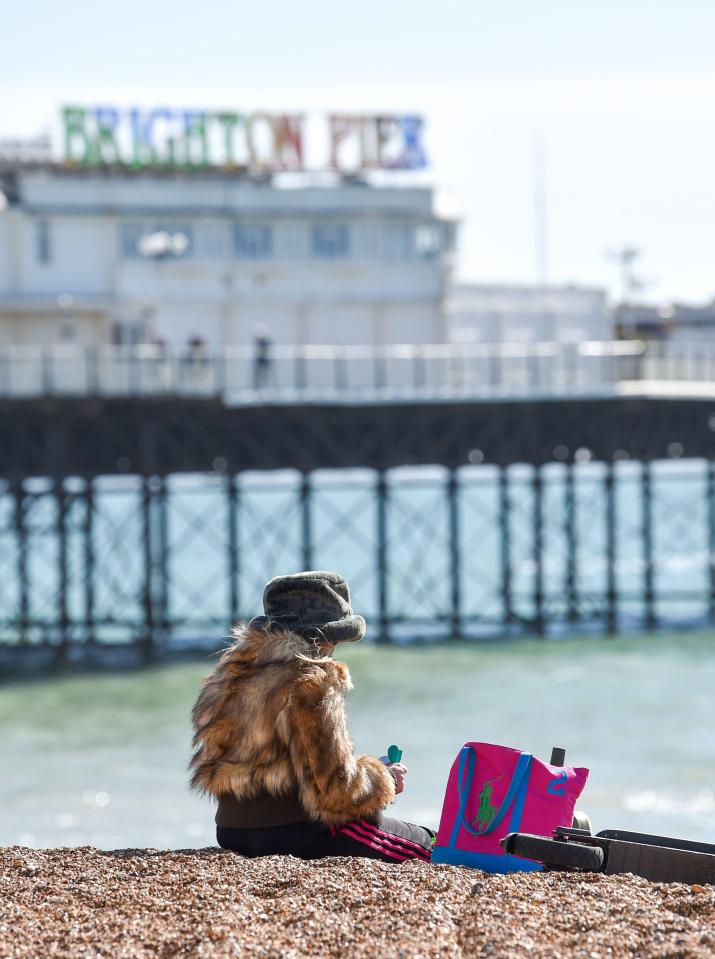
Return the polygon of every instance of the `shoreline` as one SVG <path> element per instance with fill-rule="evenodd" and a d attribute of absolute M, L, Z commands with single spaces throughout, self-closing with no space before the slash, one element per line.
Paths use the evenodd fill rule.
<path fill-rule="evenodd" d="M 309 862 L 278 856 L 251 861 L 217 848 L 165 852 L 148 849 L 102 851 L 89 847 L 50 849 L 0 848 L 0 959 L 38 959 L 46 957 L 104 957 L 108 959 L 239 956 L 284 959 L 318 956 L 380 959 L 508 957 L 512 959 L 616 959 L 620 957 L 696 959 L 715 956 L 715 887 L 651 883 L 638 877 L 548 872 L 497 876 L 459 867 L 411 862 L 396 866 L 366 859 L 335 858 Z"/>

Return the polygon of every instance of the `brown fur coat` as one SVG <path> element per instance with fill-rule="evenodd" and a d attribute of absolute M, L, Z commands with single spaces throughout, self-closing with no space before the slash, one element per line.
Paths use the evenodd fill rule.
<path fill-rule="evenodd" d="M 297 789 L 303 807 L 310 818 L 328 824 L 338 824 L 380 812 L 394 799 L 394 779 L 378 758 L 356 754 L 345 722 L 344 691 L 352 688 L 347 665 L 317 654 L 315 646 L 292 632 L 272 633 L 240 626 L 234 632 L 235 643 L 224 654 L 205 681 L 193 711 L 195 750 L 190 764 L 192 788 L 216 796 L 233 793 L 237 799 L 246 799 L 264 790 L 277 796 Z"/>

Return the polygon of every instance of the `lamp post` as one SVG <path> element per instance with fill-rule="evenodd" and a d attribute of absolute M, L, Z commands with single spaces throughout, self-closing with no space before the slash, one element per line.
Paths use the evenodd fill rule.
<path fill-rule="evenodd" d="M 620 292 L 620 303 L 617 309 L 617 313 L 620 337 L 624 339 L 636 338 L 637 334 L 636 325 L 634 321 L 635 313 L 632 298 L 634 294 L 643 288 L 643 283 L 636 274 L 634 267 L 641 254 L 641 250 L 633 246 L 627 245 L 607 252 L 607 257 L 616 263 L 619 270 Z"/>
<path fill-rule="evenodd" d="M 137 242 L 137 252 L 143 260 L 157 264 L 165 260 L 182 257 L 187 253 L 190 241 L 188 235 L 183 232 L 171 233 L 165 230 L 158 230 L 141 235 Z M 151 365 L 155 381 L 154 388 L 166 389 L 173 377 L 167 377 L 171 368 L 166 367 L 167 358 L 164 351 L 164 339 L 157 336 L 154 324 L 157 311 L 157 299 L 155 296 L 151 301 L 145 300 L 141 319 L 142 337 L 144 341 L 149 340 L 155 346 L 160 348 L 157 356 L 153 358 Z"/>
<path fill-rule="evenodd" d="M 159 230 L 142 235 L 137 242 L 137 251 L 144 260 L 156 263 L 169 259 L 182 257 L 187 253 L 189 246 L 189 238 L 186 233 L 182 232 L 171 233 L 164 230 Z M 149 319 L 153 319 L 156 312 L 155 306 Z"/>

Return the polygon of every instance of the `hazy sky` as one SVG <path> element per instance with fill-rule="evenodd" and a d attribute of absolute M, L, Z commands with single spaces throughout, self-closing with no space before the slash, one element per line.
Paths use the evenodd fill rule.
<path fill-rule="evenodd" d="M 616 273 L 605 252 L 625 243 L 643 249 L 641 270 L 649 299 L 705 299 L 715 295 L 715 7 L 713 0 L 495 0 L 339 3 L 316 0 L 265 3 L 128 0 L 115 4 L 38 0 L 4 9 L 0 66 L 0 135 L 29 134 L 48 125 L 63 102 L 277 109 L 419 111 L 426 116 L 432 180 L 462 217 L 460 275 L 480 281 L 532 281 L 535 276 L 533 205 L 533 147 L 536 136 L 543 140 L 546 163 L 550 280 L 613 285 Z"/>

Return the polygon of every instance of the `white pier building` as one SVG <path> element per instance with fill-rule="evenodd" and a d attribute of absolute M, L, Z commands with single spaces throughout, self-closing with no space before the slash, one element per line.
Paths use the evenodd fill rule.
<path fill-rule="evenodd" d="M 90 346 L 157 342 L 174 351 L 199 341 L 209 350 L 250 343 L 259 327 L 277 344 L 354 344 L 435 343 L 447 340 L 445 305 L 456 224 L 435 214 L 433 191 L 400 172 L 413 164 L 412 154 L 387 156 L 385 133 L 374 148 L 382 150 L 377 159 L 358 159 L 356 169 L 346 170 L 337 164 L 352 121 L 332 118 L 334 169 L 317 173 L 286 159 L 287 143 L 276 134 L 275 156 L 257 169 L 214 163 L 181 166 L 162 158 L 153 144 L 146 143 L 150 120 L 154 136 L 165 116 L 150 116 L 144 127 L 146 162 L 120 160 L 119 111 L 66 111 L 65 156 L 53 156 L 49 145 L 28 157 L 17 144 L 14 159 L 0 149 L 0 347 L 62 343 Z M 414 154 L 416 118 L 391 118 L 391 135 L 406 125 Z M 362 163 L 382 170 L 379 185 Z M 382 130 L 388 118 L 376 118 L 370 129 Z M 191 114 L 190 137 L 197 138 L 196 115 Z M 170 141 L 170 160 L 176 156 L 176 141 Z"/>

